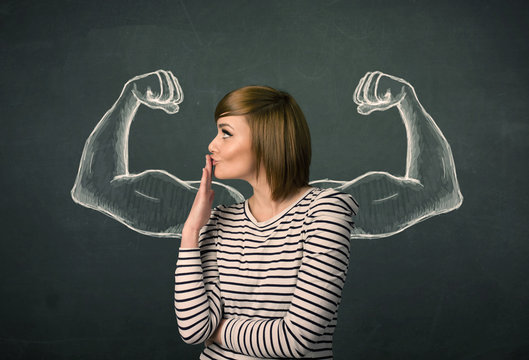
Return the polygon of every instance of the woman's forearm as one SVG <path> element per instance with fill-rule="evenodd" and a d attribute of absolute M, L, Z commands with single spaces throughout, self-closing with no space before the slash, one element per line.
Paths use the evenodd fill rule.
<path fill-rule="evenodd" d="M 222 304 L 219 284 L 215 242 L 216 234 L 216 221 L 214 217 L 203 229 L 200 249 L 194 245 L 194 240 L 198 245 L 198 238 L 190 237 L 194 233 L 182 232 L 182 245 L 179 252 L 177 265 L 175 273 L 175 310 L 178 322 L 179 331 L 185 342 L 196 344 L 206 342 L 217 328 L 222 316 Z"/>
<path fill-rule="evenodd" d="M 200 229 L 191 229 L 185 225 L 182 231 L 182 237 L 180 246 L 181 250 L 182 248 L 187 249 L 198 248 L 198 242 Z"/>
<path fill-rule="evenodd" d="M 175 311 L 180 335 L 185 342 L 191 344 L 197 344 L 205 342 L 211 335 L 216 328 L 222 316 L 222 306 L 221 302 L 220 291 L 217 284 L 213 283 L 206 284 L 204 279 L 211 277 L 211 270 L 205 269 L 203 267 L 199 249 L 181 248 L 179 252 L 179 256 L 175 273 L 175 288 L 174 299 Z"/>

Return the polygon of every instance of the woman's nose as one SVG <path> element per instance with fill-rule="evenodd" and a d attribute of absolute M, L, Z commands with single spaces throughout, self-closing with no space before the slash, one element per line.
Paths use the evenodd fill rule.
<path fill-rule="evenodd" d="M 215 140 L 217 138 L 214 138 L 210 143 L 208 146 L 208 150 L 210 153 L 214 153 L 216 150 L 215 144 L 214 146 Z"/>

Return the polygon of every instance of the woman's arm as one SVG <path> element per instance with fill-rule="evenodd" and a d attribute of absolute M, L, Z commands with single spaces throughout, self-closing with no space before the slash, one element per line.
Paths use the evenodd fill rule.
<path fill-rule="evenodd" d="M 175 273 L 175 284 L 174 303 L 179 332 L 185 342 L 191 344 L 198 344 L 206 341 L 217 327 L 222 318 L 223 308 L 221 300 L 216 259 L 215 239 L 216 229 L 215 231 L 216 220 L 213 216 L 201 233 L 201 243 L 200 248 L 180 248 L 178 261 Z"/>
<path fill-rule="evenodd" d="M 438 126 L 420 103 L 413 87 L 404 80 L 378 72 L 365 74 L 355 91 L 353 99 L 358 105 L 358 113 L 366 115 L 374 111 L 382 111 L 393 107 L 397 108 L 404 124 L 408 140 L 407 151 L 406 171 L 404 176 L 400 177 L 385 172 L 377 171 L 369 172 L 350 181 L 316 181 L 311 183 L 321 187 L 331 187 L 354 195 L 362 205 L 362 211 L 357 220 L 351 238 L 378 238 L 393 235 L 427 218 L 456 209 L 461 205 L 463 198 L 459 188 L 453 156 L 449 145 Z"/>
<path fill-rule="evenodd" d="M 200 186 L 187 219 L 182 230 L 182 237 L 177 266 L 175 273 L 175 285 L 174 302 L 179 331 L 183 340 L 187 343 L 196 344 L 206 341 L 217 327 L 222 317 L 223 307 L 221 301 L 217 261 L 216 242 L 217 231 L 216 217 L 212 213 L 211 208 L 215 194 L 211 187 L 212 183 L 212 167 L 211 158 L 207 154 L 205 168 L 203 168 Z"/>
<path fill-rule="evenodd" d="M 214 337 L 215 341 L 236 352 L 260 358 L 295 358 L 302 357 L 316 350 L 315 344 L 336 317 L 347 272 L 349 259 L 350 232 L 353 226 L 352 219 L 358 208 L 351 196 L 335 192 L 315 200 L 308 213 L 304 231 L 304 253 L 290 307 L 286 314 L 281 318 L 274 319 L 254 320 L 235 318 L 224 319 Z"/>
<path fill-rule="evenodd" d="M 130 174 L 128 167 L 128 140 L 130 128 L 138 108 L 142 104 L 154 109 L 160 109 L 171 115 L 179 111 L 179 105 L 183 99 L 183 93 L 177 80 L 171 72 L 160 70 L 155 72 L 137 76 L 126 83 L 118 99 L 98 123 L 88 138 L 83 151 L 76 180 L 71 192 L 73 200 L 82 205 L 99 211 L 114 218 L 136 231 L 153 236 L 162 236 L 179 237 L 182 226 L 190 209 L 197 190 L 191 182 L 184 181 L 162 170 L 148 170 L 138 174 Z M 233 188 L 215 183 L 218 203 L 230 203 L 240 201 L 244 198 Z"/>

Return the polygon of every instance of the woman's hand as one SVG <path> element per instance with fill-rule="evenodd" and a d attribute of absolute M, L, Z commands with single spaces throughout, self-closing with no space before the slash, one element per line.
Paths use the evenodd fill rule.
<path fill-rule="evenodd" d="M 160 70 L 137 76 L 128 81 L 124 88 L 130 90 L 137 100 L 141 103 L 153 109 L 161 109 L 169 114 L 173 114 L 179 111 L 179 105 L 183 100 L 183 92 L 178 82 L 177 78 L 173 75 L 171 71 Z"/>
<path fill-rule="evenodd" d="M 198 247 L 198 237 L 200 230 L 209 220 L 211 213 L 211 209 L 214 197 L 214 192 L 211 187 L 212 179 L 212 161 L 210 155 L 206 155 L 206 164 L 203 170 L 199 189 L 196 195 L 191 209 L 182 231 L 182 238 L 181 247 L 186 248 L 194 248 Z"/>
<path fill-rule="evenodd" d="M 216 329 L 209 339 L 206 342 L 206 346 L 208 346 L 212 344 L 213 343 L 217 343 L 217 344 L 222 346 L 223 345 L 222 336 L 222 331 L 225 324 L 226 319 L 221 319 Z"/>

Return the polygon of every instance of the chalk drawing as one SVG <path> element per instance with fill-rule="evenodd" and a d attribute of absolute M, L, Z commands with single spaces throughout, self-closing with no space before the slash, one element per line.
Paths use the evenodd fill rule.
<path fill-rule="evenodd" d="M 148 170 L 135 175 L 128 172 L 128 138 L 131 125 L 140 104 L 172 114 L 178 112 L 180 104 L 183 100 L 183 92 L 176 78 L 170 71 L 159 70 L 154 72 L 138 76 L 128 81 L 118 99 L 98 123 L 86 141 L 75 183 L 71 193 L 75 202 L 104 213 L 140 233 L 160 237 L 180 237 L 180 233 L 194 199 L 200 181 L 185 181 L 163 170 Z M 418 100 L 415 89 L 403 79 L 377 71 L 369 72 L 361 78 L 353 94 L 353 101 L 358 105 L 357 110 L 361 115 L 396 108 L 406 129 L 407 143 L 406 171 L 404 176 L 400 177 L 381 171 L 371 171 L 348 181 L 341 181 L 326 179 L 314 181 L 310 185 L 326 188 L 331 187 L 353 195 L 360 205 L 360 212 L 356 218 L 352 238 L 379 238 L 393 235 L 427 218 L 454 210 L 461 206 L 463 199 L 457 180 L 456 170 L 450 146 L 439 128 Z M 244 200 L 242 194 L 232 187 L 214 181 L 215 205 L 236 203 Z"/>
<path fill-rule="evenodd" d="M 183 100 L 183 92 L 176 78 L 170 71 L 159 70 L 154 72 L 135 77 L 126 83 L 118 99 L 102 118 L 87 139 L 82 155 L 76 180 L 71 192 L 73 200 L 82 205 L 99 211 L 113 218 L 134 230 L 146 235 L 161 237 L 180 237 L 180 233 L 194 199 L 200 181 L 185 181 L 163 170 L 148 170 L 135 175 L 128 172 L 128 142 L 130 127 L 137 111 L 141 104 L 153 109 L 160 109 L 169 114 L 178 113 L 179 105 Z M 213 187 L 216 193 L 214 205 L 244 201 L 243 197 L 235 188 L 213 181 Z"/>

